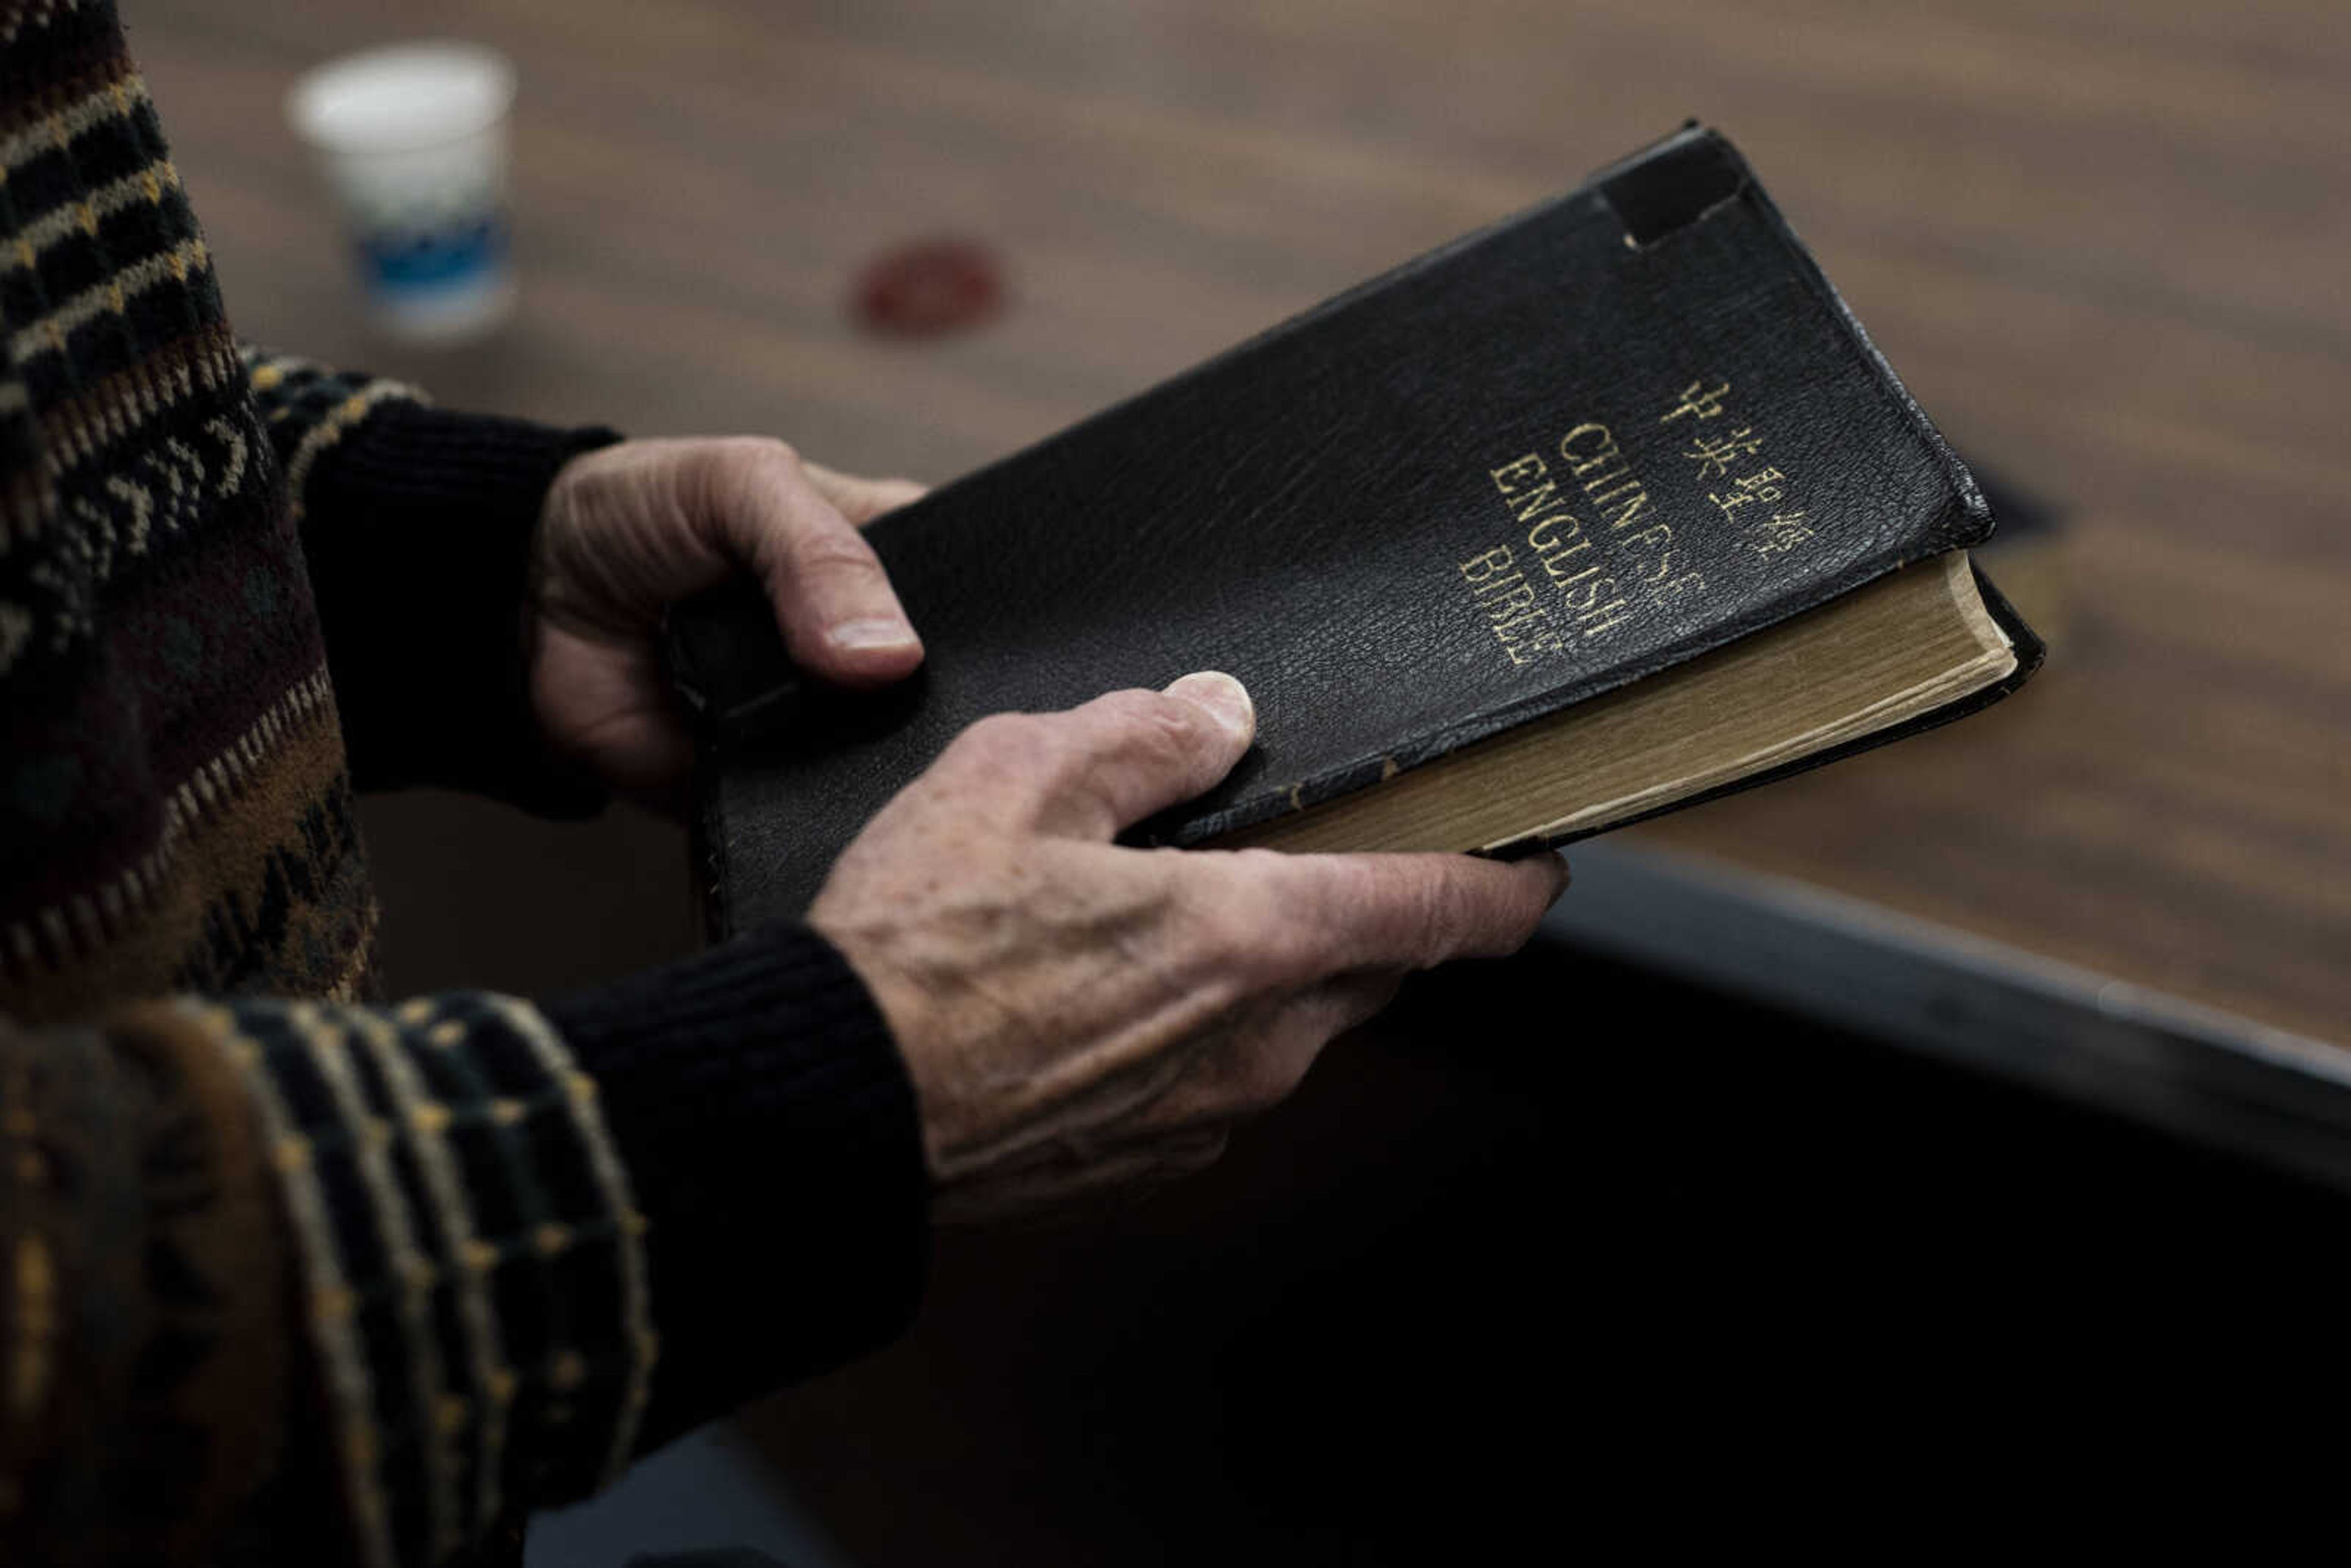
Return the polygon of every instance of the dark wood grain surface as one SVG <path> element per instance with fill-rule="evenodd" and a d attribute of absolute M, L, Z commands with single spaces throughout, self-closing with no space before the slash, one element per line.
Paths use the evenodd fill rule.
<path fill-rule="evenodd" d="M 942 479 L 1017 447 L 1388 265 L 1558 189 L 1693 114 L 1737 137 L 1914 390 L 1964 451 L 2067 511 L 2050 668 L 2019 700 L 1948 732 L 1648 830 L 1657 839 L 1798 876 L 2255 1017 L 2351 1044 L 2351 26 L 2331 0 L 2219 5 L 1959 0 L 1910 6 L 1683 0 L 1052 3 L 445 0 L 123 0 L 246 335 L 425 380 L 447 402 L 658 432 L 773 430 L 835 465 Z M 446 31 L 498 43 L 517 57 L 523 313 L 502 342 L 435 360 L 385 350 L 354 320 L 331 220 L 277 106 L 298 69 L 343 47 Z M 588 830 L 521 829 L 488 809 L 416 800 L 373 807 L 369 823 L 389 891 L 396 980 L 575 981 L 692 940 L 669 829 L 627 817 Z M 983 238 L 1006 258 L 1014 307 L 985 331 L 917 347 L 861 338 L 842 308 L 857 266 L 894 241 L 943 231 Z"/>

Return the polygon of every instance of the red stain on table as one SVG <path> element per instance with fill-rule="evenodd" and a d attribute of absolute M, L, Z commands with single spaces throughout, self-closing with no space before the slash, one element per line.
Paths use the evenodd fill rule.
<path fill-rule="evenodd" d="M 993 317 L 1004 303 L 1002 272 L 992 252 L 973 241 L 935 237 L 905 245 L 879 256 L 860 274 L 852 308 L 857 320 L 869 330 L 898 336 L 930 337 L 969 329 Z"/>

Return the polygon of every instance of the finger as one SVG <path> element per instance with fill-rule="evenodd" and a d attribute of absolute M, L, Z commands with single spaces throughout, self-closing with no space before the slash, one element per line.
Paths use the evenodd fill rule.
<path fill-rule="evenodd" d="M 1504 956 L 1523 946 L 1568 883 L 1566 863 L 1554 853 L 1541 853 L 1510 862 L 1446 854 L 1297 855 L 1275 863 L 1275 874 L 1287 877 L 1286 894 L 1293 930 L 1301 935 L 1291 949 L 1316 972 L 1329 976 L 1359 969 L 1425 968 L 1458 956 Z"/>
<path fill-rule="evenodd" d="M 1213 788 L 1246 752 L 1254 736 L 1254 710 L 1245 689 L 1230 675 L 1211 672 L 1186 675 L 1162 692 L 1119 691 L 1060 714 L 997 716 L 967 729 L 935 766 L 935 778 L 965 798 L 985 798 L 1041 831 L 1105 841 L 1132 822 Z"/>
<path fill-rule="evenodd" d="M 928 489 L 917 482 L 902 478 L 869 478 L 842 473 L 803 459 L 802 468 L 816 489 L 853 524 L 862 528 L 883 514 L 922 497 Z"/>
<path fill-rule="evenodd" d="M 921 644 L 876 555 L 847 516 L 818 488 L 803 463 L 782 443 L 755 442 L 732 450 L 715 500 L 721 532 L 731 550 L 752 566 L 767 589 L 793 660 L 821 679 L 853 686 L 885 684 L 910 674 L 924 656 Z"/>
<path fill-rule="evenodd" d="M 1149 1135 L 1165 1136 L 1220 1128 L 1265 1113 L 1294 1093 L 1325 1048 L 1339 1036 L 1374 1016 L 1393 998 L 1405 976 L 1399 970 L 1353 972 L 1307 987 L 1264 1011 L 1258 1026 L 1240 1030 L 1191 1063 L 1182 1079 L 1150 1102 L 1132 1123 Z"/>
<path fill-rule="evenodd" d="M 1321 1037 L 1312 1054 L 1319 1055 L 1321 1046 L 1373 1019 L 1394 999 L 1405 976 L 1394 970 L 1369 970 L 1340 977 L 1300 999 L 1297 1009 L 1303 1015 L 1301 1028 Z"/>
<path fill-rule="evenodd" d="M 559 624 L 541 628 L 540 659 L 533 661 L 532 702 L 559 748 L 581 759 L 631 799 L 682 819 L 689 806 L 695 748 L 692 737 L 674 707 L 652 650 L 639 646 L 604 644 Z M 581 644 L 599 644 L 584 656 Z M 559 664 L 560 677 L 548 673 Z"/>

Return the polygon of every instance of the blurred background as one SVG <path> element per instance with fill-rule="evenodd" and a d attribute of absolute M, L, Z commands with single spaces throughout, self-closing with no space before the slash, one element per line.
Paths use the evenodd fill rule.
<path fill-rule="evenodd" d="M 1508 1539 L 1862 1530 L 1858 1496 L 1909 1525 L 2145 1492 L 2160 1468 L 2343 1408 L 2337 1281 L 2351 1096 L 2351 13 L 2335 1 L 1956 0 L 1906 5 L 1712 0 L 123 0 L 125 16 L 245 338 L 421 382 L 444 403 L 653 434 L 773 432 L 831 466 L 942 481 L 1040 437 L 1396 262 L 1552 194 L 1695 115 L 1733 136 L 1926 408 L 2016 511 L 2046 522 L 1990 559 L 2053 644 L 2033 686 L 1970 724 L 1597 845 L 1570 915 L 1520 960 L 1437 977 L 1333 1056 L 1212 1176 L 1128 1211 L 1044 1233 L 942 1239 L 933 1300 L 910 1343 L 758 1410 L 730 1437 L 726 1477 L 688 1472 L 653 1504 L 677 1546 L 725 1544 L 721 1486 L 766 1488 L 810 1563 L 1406 1562 Z M 299 74 L 341 50 L 441 35 L 490 44 L 514 60 L 515 317 L 493 337 L 429 351 L 377 337 L 360 308 L 333 204 L 279 106 Z M 678 829 L 632 812 L 557 828 L 478 802 L 419 793 L 366 803 L 392 985 L 558 990 L 685 950 L 698 940 Z M 900 246 L 943 235 L 981 246 L 1004 282 L 1002 308 L 964 332 L 877 337 L 853 309 L 862 270 Z M 1860 946 L 1779 990 L 1691 957 L 1687 897 L 1750 923 L 1708 928 L 1811 962 L 1821 916 Z M 1947 965 L 1892 1004 L 1860 1004 L 1898 953 Z M 560 1561 L 622 1561 L 622 1536 L 572 1535 Z"/>

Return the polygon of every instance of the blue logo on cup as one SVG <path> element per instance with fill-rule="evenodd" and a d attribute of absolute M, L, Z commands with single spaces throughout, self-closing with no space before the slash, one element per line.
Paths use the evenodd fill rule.
<path fill-rule="evenodd" d="M 371 288 L 387 295 L 407 297 L 476 287 L 504 272 L 508 254 L 508 237 L 504 221 L 494 214 L 459 225 L 432 228 L 378 229 L 360 236 L 358 246 L 361 268 Z"/>

